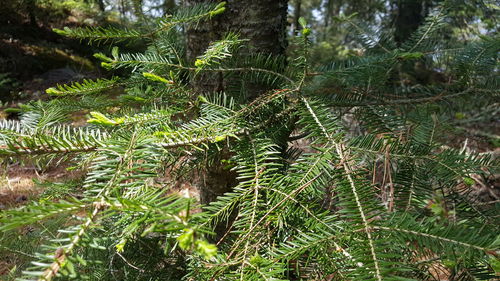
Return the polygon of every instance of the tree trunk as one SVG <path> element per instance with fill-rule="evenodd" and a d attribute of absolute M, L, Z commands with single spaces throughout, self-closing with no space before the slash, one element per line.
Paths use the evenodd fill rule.
<path fill-rule="evenodd" d="M 176 4 L 175 0 L 165 0 L 163 4 L 163 14 L 164 16 L 168 14 L 173 14 L 176 8 Z"/>
<path fill-rule="evenodd" d="M 326 31 L 330 25 L 331 17 L 332 19 L 333 9 L 333 0 L 326 0 L 325 7 L 325 8 L 324 24 L 325 32 L 326 35 Z"/>
<path fill-rule="evenodd" d="M 394 35 L 396 43 L 400 46 L 403 43 L 410 37 L 413 32 L 415 32 L 422 23 L 425 16 L 424 13 L 424 6 L 423 0 L 397 0 L 397 11 L 395 21 L 395 31 Z"/>
<path fill-rule="evenodd" d="M 400 46 L 411 37 L 411 36 L 423 23 L 432 6 L 432 1 L 426 0 L 398 0 L 397 5 L 397 11 L 395 19 L 395 31 L 394 35 L 397 45 Z M 403 79 L 401 73 L 405 73 L 407 77 L 412 77 L 409 83 L 417 83 L 425 85 L 429 84 L 446 82 L 446 78 L 442 74 L 431 69 L 428 69 L 425 61 L 421 60 L 416 62 L 412 61 L 404 61 L 399 67 L 399 77 L 400 83 Z"/>
<path fill-rule="evenodd" d="M 223 33 L 220 22 L 221 14 L 215 18 L 213 18 L 195 26 L 187 29 L 187 57 L 189 61 L 194 62 L 198 56 L 203 54 L 211 42 L 221 39 Z M 202 73 L 195 78 L 191 83 L 192 86 L 195 91 L 201 93 L 222 91 L 222 86 L 221 75 L 217 73 Z M 218 2 L 214 0 L 185 0 L 186 4 L 189 6 L 206 2 Z"/>
<path fill-rule="evenodd" d="M 143 4 L 143 0 L 132 0 L 133 11 L 135 16 L 139 19 L 143 18 L 144 16 L 142 9 Z"/>
<path fill-rule="evenodd" d="M 330 30 L 330 27 L 333 17 L 339 15 L 341 6 L 342 6 L 342 1 L 340 0 L 335 1 L 333 0 L 326 0 L 325 6 L 324 25 L 323 36 L 323 40 L 326 41 Z"/>
<path fill-rule="evenodd" d="M 189 60 L 194 61 L 196 57 L 204 53 L 210 42 L 221 39 L 228 32 L 239 33 L 241 38 L 248 39 L 246 53 L 251 54 L 259 53 L 281 55 L 285 54 L 286 44 L 286 32 L 287 0 L 227 0 L 226 11 L 214 19 L 187 30 L 187 39 L 188 43 L 187 54 Z M 207 167 L 203 182 L 200 188 L 200 200 L 203 205 L 214 201 L 217 197 L 231 190 L 237 183 L 236 174 L 230 171 L 219 161 L 215 161 L 213 165 Z M 196 80 L 192 82 L 194 89 L 199 92 L 215 92 L 224 90 L 224 80 L 222 74 L 204 74 L 199 76 Z M 248 99 L 252 99 L 268 89 L 261 85 L 250 85 L 253 94 Z M 218 155 L 219 160 L 229 158 L 229 153 L 227 148 Z M 187 5 L 211 1 L 209 0 L 187 0 Z"/>
<path fill-rule="evenodd" d="M 35 27 L 38 27 L 35 11 L 37 11 L 37 7 L 35 1 L 36 0 L 29 0 L 25 3 L 27 3 L 26 7 L 27 9 L 30 26 L 31 25 Z"/>
<path fill-rule="evenodd" d="M 287 0 L 254 0 L 250 1 L 244 0 L 228 0 L 228 11 L 225 15 L 224 30 L 226 32 L 231 31 L 239 33 L 242 38 L 250 39 L 249 44 L 251 53 L 264 53 L 278 55 L 284 54 L 287 45 L 286 36 Z"/>
<path fill-rule="evenodd" d="M 300 30 L 300 26 L 299 21 L 301 14 L 301 7 L 302 1 L 300 0 L 295 0 L 294 11 L 294 19 L 293 17 L 294 23 L 293 30 L 293 34 L 298 34 Z"/>
<path fill-rule="evenodd" d="M 125 0 L 120 0 L 119 3 L 118 9 L 120 13 L 120 18 L 122 21 L 125 20 L 125 15 L 126 9 L 125 4 Z"/>
<path fill-rule="evenodd" d="M 98 5 L 100 11 L 103 12 L 105 11 L 105 7 L 104 0 L 99 0 L 97 1 Z"/>
<path fill-rule="evenodd" d="M 250 53 L 284 54 L 287 45 L 286 40 L 286 33 L 287 0 L 228 0 L 226 6 L 226 11 L 221 15 L 202 25 L 187 30 L 188 42 L 188 59 L 194 59 L 205 51 L 211 41 L 220 39 L 228 32 L 235 32 L 241 35 L 241 38 L 249 39 L 248 45 Z M 187 4 L 193 4 L 205 2 L 217 2 L 219 1 L 201 0 L 187 0 Z"/>

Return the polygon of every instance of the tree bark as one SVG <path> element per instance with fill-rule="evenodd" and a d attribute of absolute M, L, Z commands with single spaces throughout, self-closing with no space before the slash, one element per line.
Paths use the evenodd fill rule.
<path fill-rule="evenodd" d="M 223 34 L 220 22 L 221 14 L 215 18 L 213 18 L 195 26 L 187 29 L 187 59 L 193 63 L 197 57 L 203 54 L 211 42 L 221 39 Z M 217 73 L 202 73 L 193 80 L 191 82 L 192 88 L 199 93 L 222 91 L 222 86 L 221 75 Z M 185 0 L 186 4 L 190 6 L 202 3 L 211 2 L 218 2 L 214 0 Z"/>
<path fill-rule="evenodd" d="M 144 17 L 144 15 L 142 9 L 143 4 L 143 0 L 132 0 L 133 10 L 134 13 L 138 20 Z"/>
<path fill-rule="evenodd" d="M 188 56 L 192 58 L 203 53 L 206 48 L 211 41 L 219 39 L 228 32 L 235 32 L 240 34 L 242 38 L 249 39 L 248 44 L 252 53 L 284 54 L 287 45 L 286 36 L 287 0 L 228 0 L 226 6 L 226 11 L 217 18 L 209 21 L 209 23 L 194 28 L 188 29 Z M 187 4 L 193 4 L 205 2 L 220 2 L 211 0 L 187 0 Z"/>
<path fill-rule="evenodd" d="M 196 57 L 204 53 L 209 44 L 214 41 L 220 39 L 229 32 L 239 33 L 241 38 L 250 40 L 245 45 L 249 47 L 245 51 L 249 54 L 263 53 L 268 54 L 283 55 L 287 46 L 286 35 L 287 0 L 228 0 L 226 6 L 226 11 L 221 15 L 205 23 L 199 25 L 195 28 L 191 28 L 187 30 L 187 56 L 189 60 L 194 61 Z M 223 82 L 221 78 L 212 76 L 207 79 L 199 78 L 194 84 L 195 89 L 201 92 L 207 92 L 220 91 L 224 90 Z M 205 2 L 220 2 L 212 0 L 186 0 L 188 5 Z"/>
<path fill-rule="evenodd" d="M 164 16 L 168 14 L 173 14 L 173 10 L 174 12 L 177 6 L 175 0 L 165 0 L 163 4 L 163 14 Z"/>
<path fill-rule="evenodd" d="M 105 7 L 104 0 L 99 0 L 97 1 L 98 5 L 100 11 L 103 12 L 105 11 Z"/>
<path fill-rule="evenodd" d="M 341 6 L 342 6 L 342 1 L 340 0 L 334 1 L 336 0 L 326 0 L 325 7 L 324 23 L 323 40 L 326 41 L 330 30 L 330 27 L 333 17 L 339 15 Z"/>
<path fill-rule="evenodd" d="M 432 6 L 432 2 L 428 0 L 398 0 L 396 7 L 397 11 L 395 19 L 395 30 L 394 37 L 398 46 L 400 46 L 411 37 L 412 34 L 423 24 L 424 20 Z M 431 69 L 428 69 L 425 61 L 421 60 L 416 62 L 412 61 L 406 61 L 402 63 L 399 68 L 399 80 L 402 81 L 401 72 L 412 78 L 409 82 L 412 83 L 417 83 L 426 85 L 436 83 L 442 83 L 446 82 L 446 78 L 442 74 Z"/>
<path fill-rule="evenodd" d="M 395 21 L 395 30 L 394 37 L 396 42 L 399 46 L 406 41 L 410 37 L 413 32 L 415 32 L 422 23 L 425 16 L 424 13 L 424 5 L 423 0 L 397 0 L 397 11 Z"/>
<path fill-rule="evenodd" d="M 331 17 L 332 19 L 333 9 L 333 0 L 326 0 L 325 7 L 324 25 L 325 31 L 325 35 L 327 29 L 330 25 Z"/>
<path fill-rule="evenodd" d="M 37 9 L 36 3 L 35 0 L 29 0 L 25 3 L 27 3 L 26 9 L 27 7 L 28 16 L 30 24 L 31 25 L 35 27 L 38 27 L 38 25 L 36 17 L 35 12 Z"/>
<path fill-rule="evenodd" d="M 227 0 L 226 11 L 214 19 L 187 30 L 187 56 L 190 61 L 194 61 L 196 57 L 204 53 L 210 42 L 221 39 L 228 32 L 238 33 L 242 39 L 249 39 L 245 53 L 252 54 L 260 53 L 278 55 L 283 55 L 287 46 L 286 35 L 287 0 Z M 203 182 L 200 187 L 200 200 L 202 204 L 207 204 L 213 201 L 219 196 L 231 190 L 237 183 L 236 174 L 224 167 L 220 160 L 229 158 L 229 152 L 227 148 L 218 155 L 218 159 L 206 169 Z M 222 74 L 205 74 L 192 81 L 193 87 L 197 92 L 212 92 L 223 91 L 225 82 Z M 253 99 L 259 94 L 269 89 L 261 85 L 249 85 L 253 94 L 249 99 Z M 188 5 L 204 2 L 210 2 L 210 0 L 185 0 Z"/>
<path fill-rule="evenodd" d="M 298 34 L 300 30 L 300 26 L 299 21 L 301 14 L 301 8 L 302 0 L 295 0 L 294 11 L 294 19 L 293 34 Z"/>

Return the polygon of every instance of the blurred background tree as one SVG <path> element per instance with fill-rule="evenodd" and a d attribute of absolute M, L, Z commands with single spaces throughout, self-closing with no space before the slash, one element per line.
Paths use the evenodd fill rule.
<path fill-rule="evenodd" d="M 151 24 L 158 18 L 174 12 L 176 8 L 190 2 L 181 0 L 3 0 L 0 12 L 0 73 L 23 82 L 29 81 L 51 69 L 69 66 L 75 68 L 96 71 L 88 67 L 91 63 L 93 50 L 84 49 L 52 32 L 51 28 L 73 27 L 77 26 L 138 25 Z M 294 40 L 292 36 L 300 29 L 298 19 L 303 16 L 312 28 L 312 47 L 310 54 L 313 64 L 318 65 L 337 59 L 360 55 L 363 49 L 355 38 L 361 29 L 367 29 L 384 34 L 400 46 L 421 24 L 430 11 L 444 0 L 361 0 L 357 1 L 337 0 L 290 0 L 288 4 L 288 40 Z M 452 9 L 447 12 L 447 31 L 442 33 L 442 39 L 448 44 L 462 45 L 465 41 L 482 35 L 495 34 L 498 30 L 498 13 L 499 7 L 494 1 L 472 0 L 445 0 L 452 2 Z M 17 83 L 18 86 L 2 92 L 4 101 L 9 91 L 16 92 L 24 89 L 18 87 L 24 83 Z M 256 8 L 262 3 L 253 1 Z M 292 46 L 287 52 L 294 51 Z M 35 91 L 27 87 L 28 92 Z"/>

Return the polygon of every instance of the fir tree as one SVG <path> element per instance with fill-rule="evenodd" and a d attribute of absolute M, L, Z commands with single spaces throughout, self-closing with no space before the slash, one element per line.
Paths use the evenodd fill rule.
<path fill-rule="evenodd" d="M 226 4 L 206 2 L 177 9 L 175 14 L 163 17 L 153 29 L 134 30 L 109 27 L 63 29 L 60 34 L 94 43 L 112 44 L 132 40 L 144 40 L 149 46 L 144 53 L 122 53 L 116 46 L 107 54 L 95 54 L 105 69 L 127 71 L 129 76 L 83 81 L 47 89 L 53 99 L 26 105 L 20 120 L 0 122 L 0 156 L 7 161 L 36 161 L 41 165 L 64 161 L 85 172 L 83 179 L 71 187 L 82 192 L 82 196 L 68 196 L 61 200 L 40 202 L 0 213 L 2 243 L 6 244 L 18 228 L 39 222 L 53 222 L 61 218 L 67 219 L 37 252 L 31 266 L 22 273 L 25 279 L 155 280 L 433 280 L 432 268 L 444 267 L 453 280 L 493 280 L 498 269 L 498 202 L 478 202 L 464 187 L 473 183 L 475 176 L 494 172 L 499 166 L 490 156 L 444 147 L 441 142 L 447 121 L 446 109 L 464 103 L 474 103 L 480 108 L 497 97 L 499 37 L 484 37 L 458 48 L 449 49 L 437 43 L 447 22 L 447 1 L 430 13 L 423 24 L 400 46 L 395 46 L 392 34 L 367 29 L 350 17 L 342 18 L 352 25 L 365 54 L 315 69 L 309 61 L 310 29 L 303 18 L 295 58 L 246 53 L 248 39 L 231 32 L 207 45 L 204 52 L 190 58 L 181 44 L 182 28 L 192 29 L 201 28 L 225 14 Z M 190 176 L 212 164 L 237 174 L 234 187 L 209 204 L 202 204 L 171 192 L 175 183 L 162 180 L 164 173 L 172 179 Z M 448 79 L 423 82 L 409 81 L 398 69 L 404 63 L 423 64 L 437 68 Z M 238 86 L 199 93 L 189 82 L 214 73 Z M 90 111 L 87 126 L 75 127 L 68 124 L 68 115 L 76 110 Z M 246 92 L 256 84 L 265 85 L 266 90 L 249 100 Z M 358 123 L 358 133 L 352 134 L 345 122 L 346 116 Z M 228 223 L 222 236 L 214 238 L 214 228 L 221 222 Z M 297 139 L 310 145 L 307 152 L 293 144 Z M 125 91 L 117 97 L 108 91 L 116 86 Z M 227 148 L 231 157 L 222 161 L 218 155 Z"/>

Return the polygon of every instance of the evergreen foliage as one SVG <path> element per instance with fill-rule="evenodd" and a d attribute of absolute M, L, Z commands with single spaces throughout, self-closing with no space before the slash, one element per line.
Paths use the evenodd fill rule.
<path fill-rule="evenodd" d="M 115 47 L 109 55 L 96 54 L 108 70 L 124 68 L 130 73 L 129 77 L 91 80 L 47 89 L 54 99 L 25 106 L 20 121 L 0 121 L 0 158 L 10 160 L 64 161 L 85 172 L 84 178 L 74 186 L 83 190 L 81 196 L 70 195 L 58 201 L 46 201 L 0 212 L 2 246 L 19 227 L 66 218 L 57 231 L 38 248 L 31 265 L 24 269 L 21 280 L 78 279 L 103 280 L 432 280 L 431 268 L 441 265 L 447 268 L 456 280 L 492 280 L 499 271 L 499 204 L 478 202 L 459 186 L 470 185 L 474 174 L 487 175 L 498 169 L 498 163 L 488 156 L 442 146 L 441 142 L 449 115 L 445 107 L 480 99 L 487 102 L 498 98 L 498 59 L 500 37 L 480 38 L 462 47 L 449 50 L 437 42 L 446 19 L 446 6 L 439 8 L 413 36 L 399 48 L 389 44 L 388 36 L 355 24 L 366 54 L 334 62 L 316 69 L 309 62 L 309 31 L 305 25 L 298 41 L 299 55 L 288 60 L 261 55 L 245 56 L 244 51 L 245 39 L 233 34 L 211 44 L 205 53 L 195 61 L 187 61 L 178 42 L 181 26 L 203 24 L 224 11 L 223 3 L 188 7 L 162 19 L 150 30 L 122 30 L 114 28 L 65 29 L 59 33 L 94 43 L 114 43 L 132 38 L 146 38 L 150 45 L 145 53 L 122 53 Z M 194 173 L 215 159 L 215 155 L 227 146 L 232 156 L 225 167 L 238 173 L 238 185 L 206 207 L 173 192 L 174 184 L 163 179 L 164 173 L 173 179 Z M 241 96 L 242 90 L 231 87 L 224 93 L 195 93 L 186 81 L 206 72 L 219 72 L 235 81 L 267 83 L 273 89 L 248 102 Z M 448 78 L 444 81 L 407 81 L 400 69 L 405 63 L 424 64 L 430 69 L 437 67 Z M 87 126 L 75 127 L 68 123 L 69 113 L 76 110 L 90 111 Z M 353 136 L 343 119 L 348 115 L 359 122 L 362 132 Z M 307 152 L 293 146 L 296 138 L 311 145 Z M 227 227 L 223 237 L 215 236 L 215 228 L 221 224 Z M 121 87 L 125 90 L 117 97 L 108 93 L 111 87 Z"/>

